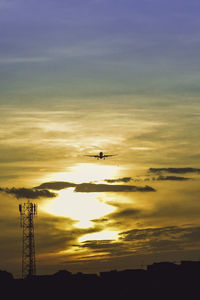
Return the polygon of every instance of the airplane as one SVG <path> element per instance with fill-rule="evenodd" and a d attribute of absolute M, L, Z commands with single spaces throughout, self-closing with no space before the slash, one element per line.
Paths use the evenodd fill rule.
<path fill-rule="evenodd" d="M 98 159 L 104 159 L 105 161 L 105 158 L 113 156 L 117 156 L 115 155 L 104 155 L 103 152 L 100 152 L 99 155 L 84 155 L 90 157 L 94 157 Z"/>

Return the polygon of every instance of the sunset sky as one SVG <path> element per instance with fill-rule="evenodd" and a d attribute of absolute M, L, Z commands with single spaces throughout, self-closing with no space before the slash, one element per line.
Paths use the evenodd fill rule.
<path fill-rule="evenodd" d="M 73 272 L 97 273 L 104 270 L 138 268 L 156 261 L 200 260 L 200 83 L 200 0 L 29 0 L 0 0 L 0 225 L 0 269 L 10 271 L 17 277 L 21 276 L 21 256 L 22 234 L 19 222 L 18 205 L 30 199 L 37 204 L 39 212 L 35 220 L 37 274 L 53 273 L 63 268 Z M 95 155 L 101 152 L 118 155 L 104 160 L 97 160 L 84 155 Z M 25 196 L 20 188 L 27 188 Z"/>

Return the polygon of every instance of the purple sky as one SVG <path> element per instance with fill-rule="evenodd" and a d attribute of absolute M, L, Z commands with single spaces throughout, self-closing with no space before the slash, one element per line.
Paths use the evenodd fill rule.
<path fill-rule="evenodd" d="M 194 94 L 195 97 L 199 92 L 199 72 L 200 24 L 199 13 L 200 5 L 199 1 L 180 0 L 168 1 L 164 0 L 140 1 L 127 0 L 87 1 L 22 1 L 16 0 L 14 1 L 0 1 L 0 77 L 2 96 L 0 101 L 15 100 L 19 97 L 23 103 L 23 98 L 30 94 L 43 99 L 49 95 L 61 97 L 66 96 L 78 98 L 91 97 L 99 97 L 103 93 L 108 96 L 119 94 L 147 94 L 151 96 L 163 94 L 177 95 Z M 44 93 L 49 88 L 49 94 Z"/>

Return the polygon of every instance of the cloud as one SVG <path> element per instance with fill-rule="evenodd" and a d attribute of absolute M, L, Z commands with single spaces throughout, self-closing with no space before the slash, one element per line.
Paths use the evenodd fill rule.
<path fill-rule="evenodd" d="M 44 183 L 34 188 L 37 189 L 47 189 L 60 190 L 71 187 L 75 187 L 76 185 L 75 183 L 67 182 L 46 182 L 48 183 Z"/>
<path fill-rule="evenodd" d="M 38 227 L 37 234 L 37 243 L 38 245 L 37 250 L 38 254 L 45 253 L 51 253 L 55 252 L 60 251 L 64 248 L 66 248 L 68 244 L 69 244 L 75 240 L 75 235 L 64 229 L 64 225 L 67 224 L 69 229 L 73 230 L 73 226 L 75 222 L 75 221 L 69 218 L 59 217 L 54 216 L 46 214 L 44 214 L 42 218 L 38 218 L 37 223 Z M 48 229 L 51 228 L 51 230 Z"/>
<path fill-rule="evenodd" d="M 102 218 L 90 220 L 96 224 L 106 227 L 112 228 L 114 229 L 118 228 L 125 230 L 126 227 L 127 229 L 131 226 L 133 221 L 140 220 L 146 217 L 147 212 L 144 209 L 128 207 L 126 206 L 124 209 L 124 204 L 121 204 L 115 211 L 104 216 Z"/>
<path fill-rule="evenodd" d="M 155 189 L 149 186 L 142 187 L 138 186 L 128 185 L 115 185 L 103 184 L 85 183 L 77 184 L 69 182 L 46 182 L 48 183 L 44 183 L 39 186 L 35 187 L 35 189 L 41 189 L 45 188 L 48 189 L 59 190 L 71 187 L 75 187 L 75 192 L 89 193 L 90 192 L 149 192 L 156 191 Z M 118 182 L 123 180 L 127 182 L 127 181 L 131 177 L 124 177 L 126 178 L 117 179 Z"/>
<path fill-rule="evenodd" d="M 112 179 L 105 179 L 104 181 L 109 183 L 122 182 L 129 182 L 133 179 L 130 177 L 122 177 L 124 178 Z"/>
<path fill-rule="evenodd" d="M 91 228 L 83 228 L 85 229 L 78 228 L 74 228 L 73 225 L 75 222 L 69 218 L 65 218 L 47 217 L 42 220 L 38 225 L 39 230 L 37 234 L 37 238 L 39 246 L 39 253 L 45 253 L 56 252 L 60 251 L 64 249 L 70 249 L 73 245 L 77 243 L 78 238 L 87 234 L 88 234 L 100 231 L 102 229 L 98 226 Z M 68 230 L 65 229 L 67 223 L 68 225 Z M 52 230 L 48 230 L 51 226 Z"/>
<path fill-rule="evenodd" d="M 109 215 L 110 217 L 115 219 L 126 218 L 134 217 L 142 212 L 140 211 L 142 210 L 137 209 L 133 209 L 130 208 L 126 209 L 125 209 L 118 212 L 113 213 Z"/>
<path fill-rule="evenodd" d="M 93 219 L 90 221 L 97 223 L 107 222 L 109 219 L 107 218 L 100 218 L 98 219 Z"/>
<path fill-rule="evenodd" d="M 177 236 L 179 234 L 183 232 L 184 232 L 184 228 L 183 228 L 176 226 L 168 226 L 170 227 L 156 228 L 136 229 L 130 230 L 125 232 L 121 232 L 120 235 L 122 240 L 126 241 L 145 240 L 154 239 L 169 238 L 173 238 Z"/>
<path fill-rule="evenodd" d="M 95 232 L 101 231 L 101 226 L 97 225 L 89 228 L 78 228 L 73 225 L 78 222 L 68 217 L 59 217 L 51 215 L 41 212 L 40 214 L 40 218 L 37 219 L 37 255 L 44 254 L 46 255 L 40 257 L 40 261 L 45 260 L 45 256 L 50 254 L 57 253 L 61 251 L 69 249 L 75 244 L 77 243 L 78 238 L 86 234 L 89 234 Z M 67 228 L 65 227 L 67 223 Z"/>
<path fill-rule="evenodd" d="M 104 253 L 105 255 L 118 256 L 123 256 L 132 254 L 133 252 L 129 250 L 126 244 L 122 242 L 116 242 L 112 240 L 90 240 L 92 241 L 87 241 L 83 242 L 80 246 L 77 247 L 82 248 L 87 248 L 91 250 L 96 253 Z"/>
<path fill-rule="evenodd" d="M 90 249 L 94 253 L 101 253 L 107 257 L 123 257 L 127 255 L 148 255 L 152 251 L 156 253 L 166 253 L 166 251 L 172 252 L 179 251 L 185 251 L 193 249 L 200 247 L 200 227 L 172 226 L 167 227 L 136 229 L 131 230 L 119 233 L 119 239 L 117 242 L 113 240 L 107 241 L 109 240 L 89 240 L 84 242 L 79 246 L 78 244 L 77 247 L 82 248 L 86 248 Z"/>
<path fill-rule="evenodd" d="M 191 178 L 176 176 L 161 176 L 160 174 L 160 176 L 155 179 L 155 180 L 160 181 L 184 181 L 191 180 Z"/>
<path fill-rule="evenodd" d="M 164 172 L 171 173 L 179 174 L 194 173 L 200 174 L 200 169 L 198 168 L 193 168 L 188 167 L 184 168 L 151 168 L 149 169 L 149 173 L 151 173 L 160 174 Z"/>
<path fill-rule="evenodd" d="M 0 188 L 0 192 L 5 192 L 5 193 L 14 195 L 17 199 L 25 198 L 26 199 L 30 199 L 47 198 L 52 198 L 57 196 L 58 195 L 47 190 L 40 190 L 40 191 L 32 189 L 24 188 Z"/>
<path fill-rule="evenodd" d="M 131 179 L 135 182 L 139 182 L 156 181 L 183 181 L 192 180 L 192 178 L 179 176 L 168 176 L 158 175 L 160 176 L 155 177 L 157 176 L 140 177 L 142 178 L 138 177 Z"/>
<path fill-rule="evenodd" d="M 114 185 L 100 184 L 84 183 L 76 186 L 75 191 L 76 192 L 88 193 L 93 192 L 149 192 L 156 191 L 155 189 L 149 186 L 142 187 L 129 185 Z"/>
<path fill-rule="evenodd" d="M 124 232 L 121 232 L 120 235 L 121 236 L 120 241 L 131 243 L 133 243 L 136 250 L 142 249 L 145 251 L 155 251 L 162 252 L 169 251 L 186 250 L 194 248 L 194 249 L 200 247 L 200 227 L 170 226 L 168 227 L 157 228 L 135 229 Z"/>
<path fill-rule="evenodd" d="M 44 57 L 14 57 L 10 58 L 4 57 L 6 58 L 0 58 L 0 65 L 14 64 L 29 63 L 38 63 L 45 62 L 50 60 L 50 58 Z"/>

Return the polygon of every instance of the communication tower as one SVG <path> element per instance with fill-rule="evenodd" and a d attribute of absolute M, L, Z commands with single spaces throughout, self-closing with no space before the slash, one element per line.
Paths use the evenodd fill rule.
<path fill-rule="evenodd" d="M 22 252 L 22 278 L 27 278 L 36 275 L 35 249 L 34 230 L 34 216 L 37 215 L 37 205 L 32 203 L 31 203 L 29 199 L 28 201 L 24 203 L 19 205 L 20 219 L 20 224 L 22 228 L 23 233 Z"/>

